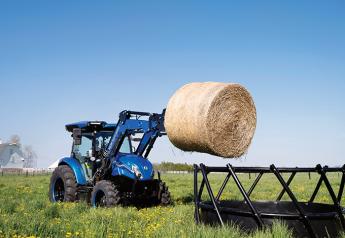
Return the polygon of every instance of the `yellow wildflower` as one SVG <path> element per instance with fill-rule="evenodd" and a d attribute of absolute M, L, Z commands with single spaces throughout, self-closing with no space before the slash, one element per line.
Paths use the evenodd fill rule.
<path fill-rule="evenodd" d="M 65 238 L 66 237 L 67 238 L 72 236 L 72 233 L 70 232 L 66 232 Z"/>

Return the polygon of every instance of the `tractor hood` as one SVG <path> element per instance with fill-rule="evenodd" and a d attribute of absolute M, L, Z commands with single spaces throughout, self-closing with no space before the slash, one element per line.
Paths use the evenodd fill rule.
<path fill-rule="evenodd" d="M 120 175 L 128 177 L 132 179 L 146 180 L 150 180 L 152 179 L 154 174 L 153 172 L 153 168 L 152 164 L 148 160 L 141 156 L 130 154 L 125 154 L 119 153 L 119 155 L 113 160 L 112 165 L 112 176 L 115 176 Z"/>

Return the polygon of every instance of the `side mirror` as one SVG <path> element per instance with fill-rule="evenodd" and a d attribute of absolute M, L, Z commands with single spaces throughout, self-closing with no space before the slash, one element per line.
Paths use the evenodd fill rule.
<path fill-rule="evenodd" d="M 75 145 L 81 145 L 82 140 L 82 136 L 81 129 L 79 128 L 74 128 L 73 131 L 73 135 L 72 133 L 74 144 Z"/>

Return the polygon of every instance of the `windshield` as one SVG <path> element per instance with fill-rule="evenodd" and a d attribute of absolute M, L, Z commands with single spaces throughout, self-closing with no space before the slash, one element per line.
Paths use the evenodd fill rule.
<path fill-rule="evenodd" d="M 106 149 L 110 140 L 112 136 L 113 132 L 98 132 L 96 136 L 96 147 L 95 145 L 96 151 L 100 151 L 102 149 Z M 125 138 L 121 147 L 119 151 L 121 153 L 131 153 L 131 146 L 128 137 L 125 137 Z"/>
<path fill-rule="evenodd" d="M 92 156 L 90 152 L 92 149 L 92 140 L 93 136 L 92 133 L 84 133 L 82 136 L 80 145 L 73 145 L 73 147 L 72 151 L 77 159 L 81 161 L 85 161 L 85 158 L 89 158 Z M 109 131 L 111 132 L 98 132 L 95 137 L 95 147 L 94 147 L 96 154 L 102 150 L 106 150 L 112 136 L 113 132 Z M 129 138 L 125 137 L 119 152 L 124 153 L 130 153 L 132 152 L 131 148 L 131 144 Z"/>

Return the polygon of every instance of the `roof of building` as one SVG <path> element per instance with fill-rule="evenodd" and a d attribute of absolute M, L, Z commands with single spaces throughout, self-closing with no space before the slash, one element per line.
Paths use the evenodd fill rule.
<path fill-rule="evenodd" d="M 48 169 L 51 170 L 56 169 L 54 168 L 58 167 L 58 162 L 59 164 L 60 159 L 56 160 L 55 162 L 48 166 Z"/>
<path fill-rule="evenodd" d="M 1 143 L 0 146 L 0 153 L 1 155 L 2 151 L 9 147 L 19 147 L 19 145 L 14 143 Z"/>

